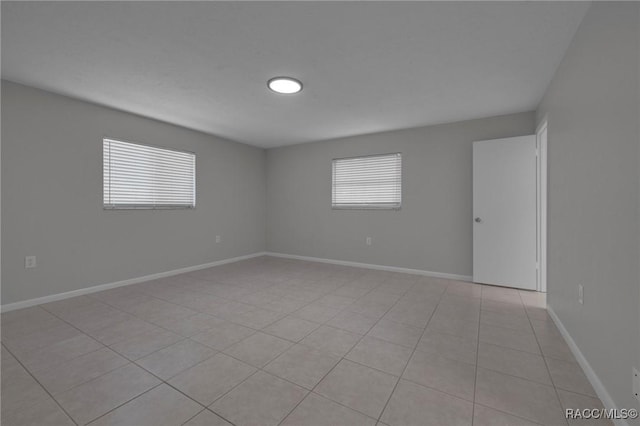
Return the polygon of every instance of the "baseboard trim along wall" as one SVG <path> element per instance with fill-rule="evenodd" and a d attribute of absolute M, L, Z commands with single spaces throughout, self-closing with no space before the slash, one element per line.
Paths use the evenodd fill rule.
<path fill-rule="evenodd" d="M 0 312 L 6 312 L 70 298 L 115 288 L 194 271 L 263 256 L 270 256 L 274 257 L 309 261 L 378 270 L 406 273 L 431 277 L 464 281 L 471 281 L 472 276 L 444 273 L 414 269 L 389 266 L 338 260 L 295 255 L 271 252 L 259 252 L 251 254 L 207 263 L 133 278 L 125 280 L 93 286 L 61 293 L 0 305 Z"/>
<path fill-rule="evenodd" d="M 115 282 L 98 285 L 66 292 L 41 297 L 2 305 L 0 307 L 0 312 L 7 312 L 19 309 L 70 298 L 115 288 L 139 283 L 156 279 L 163 278 L 194 271 L 249 259 L 266 255 L 266 252 L 257 252 L 252 254 L 235 257 L 193 266 L 181 268 Z"/>
<path fill-rule="evenodd" d="M 267 256 L 309 261 L 356 267 L 378 270 L 405 273 L 446 279 L 450 279 L 464 281 L 471 281 L 473 277 L 465 275 L 453 274 L 406 268 L 381 265 L 339 260 L 296 255 L 273 252 L 265 252 Z"/>
<path fill-rule="evenodd" d="M 606 409 L 618 409 L 615 404 L 609 393 L 573 339 L 559 318 L 551 307 L 547 306 L 547 311 L 569 347 L 573 354 L 585 373 L 589 381 Z M 613 421 L 616 426 L 629 426 L 629 424 L 626 420 L 620 419 L 614 419 Z"/>

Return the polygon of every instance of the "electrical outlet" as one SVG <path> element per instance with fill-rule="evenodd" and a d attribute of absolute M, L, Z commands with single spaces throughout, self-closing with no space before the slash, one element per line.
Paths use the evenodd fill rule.
<path fill-rule="evenodd" d="M 640 372 L 635 368 L 633 368 L 633 393 L 635 398 L 639 401 L 640 401 Z"/>
<path fill-rule="evenodd" d="M 216 243 L 218 243 L 222 242 L 222 237 L 219 235 L 218 234 L 215 238 Z"/>
<path fill-rule="evenodd" d="M 370 237 L 366 237 L 366 244 L 367 246 L 371 246 L 372 244 L 372 238 Z"/>
<path fill-rule="evenodd" d="M 580 305 L 584 304 L 584 288 L 582 284 L 579 284 L 578 287 L 578 301 Z"/>
<path fill-rule="evenodd" d="M 25 269 L 34 268 L 36 267 L 36 256 L 26 256 L 25 259 Z"/>

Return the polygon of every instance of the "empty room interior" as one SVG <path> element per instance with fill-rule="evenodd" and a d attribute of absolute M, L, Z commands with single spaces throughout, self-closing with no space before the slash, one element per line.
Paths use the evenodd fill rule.
<path fill-rule="evenodd" d="M 640 2 L 472 2 L 1 1 L 1 424 L 5 426 L 425 426 L 640 425 Z"/>

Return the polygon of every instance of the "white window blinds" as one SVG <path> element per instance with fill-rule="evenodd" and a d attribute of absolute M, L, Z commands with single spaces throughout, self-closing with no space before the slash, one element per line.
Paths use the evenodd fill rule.
<path fill-rule="evenodd" d="M 108 139 L 103 139 L 103 207 L 110 209 L 130 209 L 177 208 L 195 208 L 195 154 L 191 153 Z"/>
<path fill-rule="evenodd" d="M 359 209 L 399 209 L 401 205 L 402 168 L 400 153 L 377 155 L 362 157 L 333 159 L 332 208 Z"/>

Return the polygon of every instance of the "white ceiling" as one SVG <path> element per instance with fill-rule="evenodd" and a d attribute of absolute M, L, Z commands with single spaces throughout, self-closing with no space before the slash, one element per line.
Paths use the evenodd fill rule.
<path fill-rule="evenodd" d="M 588 7 L 588 3 L 564 2 L 288 2 L 2 2 L 2 78 L 75 97 L 262 147 L 271 147 L 352 135 L 526 111 L 535 109 Z M 294 96 L 275 95 L 266 88 L 266 80 L 276 75 L 291 75 L 304 82 L 304 91 Z"/>

